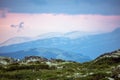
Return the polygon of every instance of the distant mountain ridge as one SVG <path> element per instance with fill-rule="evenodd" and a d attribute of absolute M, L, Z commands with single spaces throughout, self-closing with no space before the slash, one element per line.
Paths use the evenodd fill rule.
<path fill-rule="evenodd" d="M 51 38 L 38 39 L 36 40 L 23 43 L 11 45 L 9 46 L 0 47 L 0 55 L 3 54 L 9 53 L 13 54 L 12 53 L 21 51 L 28 50 L 28 51 L 32 49 L 45 48 L 46 50 L 46 48 L 50 50 L 51 48 L 56 50 L 60 50 L 64 52 L 64 51 L 70 53 L 68 54 L 75 57 L 77 53 L 77 55 L 79 55 L 84 54 L 82 55 L 88 56 L 93 59 L 94 59 L 102 53 L 115 50 L 115 49 L 119 49 L 120 47 L 119 43 L 120 41 L 120 29 L 117 29 L 112 32 L 108 33 L 97 34 L 95 35 L 90 35 L 82 37 L 78 37 L 73 39 L 66 37 L 55 37 L 55 36 Z M 24 54 L 19 54 L 22 55 Z"/>
<path fill-rule="evenodd" d="M 13 37 L 15 38 L 11 38 L 1 43 L 0 42 L 0 46 L 7 46 L 11 45 L 16 44 L 27 42 L 33 40 L 31 38 L 27 37 Z"/>
<path fill-rule="evenodd" d="M 13 54 L 16 55 L 16 54 L 20 54 L 20 53 L 22 54 L 25 53 L 24 56 L 22 56 L 22 58 L 21 58 L 21 55 L 18 55 L 18 57 L 16 56 L 9 57 L 10 53 L 8 53 L 9 54 L 4 56 L 4 55 L 2 55 L 0 56 L 0 64 L 7 64 L 7 63 L 13 63 L 17 61 L 19 62 L 20 60 L 24 60 L 27 61 L 27 60 L 30 60 L 30 61 L 36 61 L 39 60 L 40 62 L 49 61 L 50 60 L 60 59 L 64 61 L 67 60 L 66 58 L 65 59 L 64 58 L 60 58 L 58 57 L 58 58 L 50 57 L 50 56 L 55 56 L 54 54 L 59 54 L 59 55 L 63 55 L 64 56 L 63 54 L 65 53 L 60 53 L 60 50 L 59 51 L 57 50 L 58 52 L 55 53 L 55 52 L 54 52 L 55 50 L 53 50 L 51 49 L 51 51 L 53 51 L 54 53 L 53 53 L 53 55 L 49 54 L 50 52 L 47 52 L 50 51 L 50 50 L 47 49 L 39 48 L 39 49 L 33 49 L 28 51 L 26 50 L 26 51 L 20 51 L 20 52 L 17 52 Z M 104 53 L 102 54 L 95 59 L 94 59 L 95 60 L 89 61 L 90 63 L 94 64 L 94 63 L 97 63 L 97 64 L 104 64 L 104 61 L 106 64 L 110 65 L 111 62 L 113 62 L 115 64 L 117 63 L 117 64 L 120 63 L 120 49 L 117 50 L 115 50 L 111 52 Z M 66 53 L 68 57 L 69 56 L 69 57 L 73 57 L 68 54 L 68 53 Z M 82 57 L 83 55 L 78 56 L 78 58 L 76 57 L 76 59 L 80 60 L 78 58 L 81 56 Z M 68 61 L 76 61 L 73 59 L 73 60 L 68 59 Z M 46 55 L 46 56 L 44 55 L 46 53 L 50 55 Z M 40 54 L 39 51 L 43 52 Z M 31 53 L 33 53 L 32 55 Z M 27 55 L 28 53 L 29 55 Z M 35 51 L 35 54 L 34 54 Z M 33 60 L 36 59 L 36 60 Z M 38 53 L 37 52 L 38 51 Z M 30 52 L 30 54 L 29 53 Z M 32 51 L 32 52 L 31 52 Z M 62 51 L 61 51 L 62 52 Z M 60 53 L 60 54 L 59 54 Z M 57 56 L 57 55 L 56 55 Z"/>
<path fill-rule="evenodd" d="M 84 37 L 89 35 L 93 35 L 96 33 L 86 32 L 74 31 L 72 32 L 64 33 L 54 32 L 43 34 L 36 37 L 14 37 L 7 40 L 1 43 L 0 42 L 0 46 L 7 46 L 11 45 L 18 44 L 31 41 L 42 39 L 45 39 L 57 37 L 63 37 L 73 39 L 81 37 Z"/>
<path fill-rule="evenodd" d="M 25 57 L 26 56 L 40 56 L 45 57 L 49 59 L 51 58 L 60 59 L 68 60 L 80 62 L 85 62 L 91 60 L 88 56 L 85 56 L 81 54 L 76 54 L 73 52 L 74 53 L 70 52 L 66 52 L 62 50 L 53 48 L 32 48 L 34 49 L 22 50 L 14 52 L 6 53 L 1 53 L 0 55 L 3 56 L 9 57 L 9 56 L 13 58 L 16 58 L 21 59 Z"/>

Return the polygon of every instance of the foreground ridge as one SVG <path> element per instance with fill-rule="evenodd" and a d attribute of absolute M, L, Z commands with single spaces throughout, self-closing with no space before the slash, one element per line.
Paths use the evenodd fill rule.
<path fill-rule="evenodd" d="M 72 61 L 68 61 L 60 59 L 49 59 L 39 56 L 27 56 L 20 60 L 21 59 L 15 59 L 7 57 L 0 57 L 0 76 L 2 80 L 27 80 L 25 79 L 34 80 L 120 80 L 120 49 L 119 49 L 112 52 L 106 53 L 102 55 L 101 55 L 94 60 L 88 62 L 80 63 Z"/>

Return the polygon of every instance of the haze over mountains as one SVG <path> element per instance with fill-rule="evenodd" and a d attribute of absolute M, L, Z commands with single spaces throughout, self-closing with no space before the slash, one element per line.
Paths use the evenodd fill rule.
<path fill-rule="evenodd" d="M 6 46 L 10 45 L 17 44 L 30 41 L 32 40 L 32 38 L 26 37 L 13 37 L 15 38 L 11 38 L 1 43 L 0 42 L 0 46 Z"/>
<path fill-rule="evenodd" d="M 7 42 L 11 42 L 13 40 L 11 39 L 5 42 L 0 48 L 0 55 L 5 56 L 16 57 L 23 57 L 27 55 L 36 55 L 43 56 L 49 58 L 59 58 L 67 60 L 71 60 L 81 62 L 89 61 L 91 57 L 92 60 L 98 56 L 103 53 L 112 51 L 116 49 L 120 48 L 119 42 L 120 40 L 120 28 L 117 29 L 113 31 L 114 32 L 98 34 L 92 33 L 89 34 L 89 33 L 74 32 L 66 33 L 67 34 L 55 33 L 47 34 L 42 36 L 36 37 L 38 38 L 30 39 L 26 38 L 20 39 L 20 43 L 19 40 L 19 39 L 15 41 L 14 39 L 13 44 L 13 45 L 9 43 L 9 45 Z M 4 44 L 8 44 L 8 46 L 4 45 Z"/>
<path fill-rule="evenodd" d="M 90 35 L 93 35 L 97 33 L 89 32 L 83 32 L 77 31 L 73 31 L 71 32 L 66 33 L 54 32 L 48 33 L 40 35 L 36 37 L 14 37 L 7 40 L 1 43 L 0 42 L 0 46 L 6 46 L 16 44 L 27 42 L 36 40 L 40 39 L 44 39 L 56 37 L 63 37 L 73 39 L 83 37 Z"/>

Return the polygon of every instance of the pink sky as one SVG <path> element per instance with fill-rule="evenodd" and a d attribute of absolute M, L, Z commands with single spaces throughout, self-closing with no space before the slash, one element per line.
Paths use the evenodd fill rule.
<path fill-rule="evenodd" d="M 59 32 L 64 33 L 74 31 L 80 31 L 95 32 L 99 33 L 104 32 L 109 32 L 119 27 L 120 27 L 120 16 L 115 16 L 97 15 L 77 15 L 59 14 L 29 14 L 7 13 L 5 18 L 0 17 L 0 42 L 2 42 L 12 37 L 20 36 L 24 36 L 33 37 L 46 33 L 53 32 Z M 21 22 L 24 22 L 24 28 L 17 32 L 17 29 L 15 28 L 10 27 L 10 25 L 15 24 L 13 25 L 17 25 Z"/>

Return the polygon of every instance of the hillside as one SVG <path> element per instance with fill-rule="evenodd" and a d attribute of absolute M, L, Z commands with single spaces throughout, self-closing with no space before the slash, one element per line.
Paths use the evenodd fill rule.
<path fill-rule="evenodd" d="M 80 37 L 82 36 L 76 36 L 82 34 L 78 32 L 73 32 L 69 33 L 63 36 L 59 36 L 54 34 L 55 35 L 51 34 L 50 36 L 40 39 L 40 38 L 36 40 L 22 43 L 10 45 L 8 46 L 4 46 L 0 47 L 0 55 L 3 54 L 5 55 L 7 53 L 12 53 L 21 51 L 34 49 L 43 48 L 50 50 L 51 48 L 59 51 L 59 50 L 67 52 L 68 54 L 73 56 L 76 57 L 76 53 L 78 55 L 82 55 L 90 57 L 91 59 L 95 59 L 95 58 L 103 53 L 110 51 L 112 51 L 116 49 L 119 49 L 120 47 L 119 43 L 120 39 L 120 28 L 117 29 L 112 32 L 99 34 L 97 34 L 84 36 Z M 72 60 L 75 58 L 71 58 Z M 23 57 L 25 57 L 24 55 Z M 66 36 L 67 35 L 67 38 Z M 73 38 L 70 38 L 71 37 Z"/>
<path fill-rule="evenodd" d="M 108 65 L 120 63 L 120 49 L 116 50 L 111 52 L 105 53 L 97 58 L 96 58 L 94 62 L 98 64 L 99 63 L 104 64 L 102 63 L 106 64 L 104 63 L 110 64 Z"/>
<path fill-rule="evenodd" d="M 59 59 L 48 59 L 43 57 L 37 56 L 27 56 L 24 58 L 20 60 L 19 59 L 15 59 L 4 57 L 5 59 L 9 59 L 13 60 L 12 64 L 10 61 L 8 64 L 2 64 L 1 62 L 0 69 L 0 74 L 1 80 L 36 80 L 71 80 L 120 80 L 120 49 L 115 51 L 103 54 L 98 57 L 94 60 L 89 62 L 81 63 L 70 61 Z M 2 56 L 1 58 L 0 56 L 0 60 L 3 61 L 4 61 Z"/>
<path fill-rule="evenodd" d="M 92 60 L 90 59 L 91 58 L 82 54 L 71 52 L 67 52 L 59 49 L 53 48 L 34 48 L 32 49 L 20 50 L 20 51 L 5 53 L 0 53 L 1 56 L 4 56 L 9 57 L 10 55 L 10 57 L 22 59 L 23 58 L 26 56 L 32 56 L 30 55 L 36 56 L 40 56 L 45 57 L 50 59 L 51 58 L 59 59 L 70 60 L 80 62 L 84 62 Z"/>
<path fill-rule="evenodd" d="M 28 37 L 13 37 L 15 38 L 11 38 L 1 43 L 0 42 L 0 46 L 9 46 L 10 45 L 22 43 L 32 41 L 32 39 Z"/>

